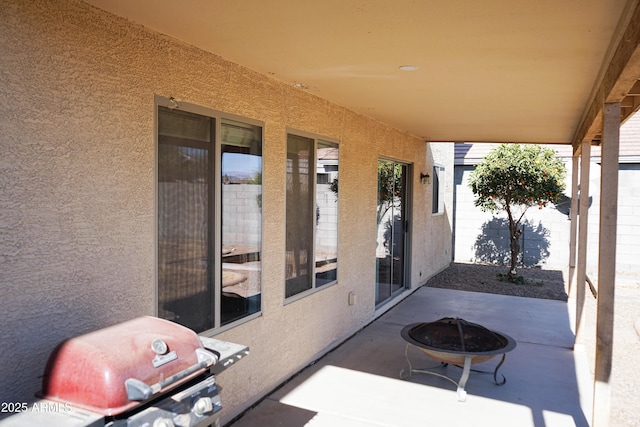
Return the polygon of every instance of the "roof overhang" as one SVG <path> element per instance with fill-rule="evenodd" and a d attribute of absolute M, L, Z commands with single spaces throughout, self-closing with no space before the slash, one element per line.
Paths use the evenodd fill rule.
<path fill-rule="evenodd" d="M 575 134 L 573 143 L 575 152 L 579 152 L 581 142 L 590 142 L 596 145 L 600 145 L 602 137 L 602 119 L 604 103 L 621 102 L 621 124 L 631 117 L 640 107 L 640 5 L 634 4 L 633 10 L 623 15 L 625 20 L 620 26 L 621 33 L 614 41 L 615 50 L 611 52 L 611 58 L 605 62 L 606 68 L 602 75 L 586 109 L 582 120 Z"/>
<path fill-rule="evenodd" d="M 384 0 L 248 0 L 244 1 L 158 0 L 85 0 L 94 5 L 317 96 L 406 131 L 427 141 L 518 142 L 574 144 L 586 139 L 598 142 L 602 101 L 623 101 L 625 117 L 638 108 L 640 91 L 638 84 L 638 0 L 544 0 L 534 1 L 488 0 L 480 2 L 457 0 L 446 1 Z M 413 70 L 402 70 L 405 65 L 415 66 Z"/>

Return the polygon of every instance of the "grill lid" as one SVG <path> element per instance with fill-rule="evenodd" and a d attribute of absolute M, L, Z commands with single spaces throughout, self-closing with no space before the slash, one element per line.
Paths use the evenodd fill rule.
<path fill-rule="evenodd" d="M 507 346 L 508 340 L 504 337 L 478 324 L 472 323 L 460 318 L 454 318 L 446 317 L 430 323 L 421 323 L 415 325 L 407 331 L 409 337 L 422 345 L 441 350 L 466 353 L 490 352 L 502 349 Z"/>
<path fill-rule="evenodd" d="M 166 391 L 202 373 L 217 360 L 214 354 L 204 349 L 196 333 L 185 327 L 156 317 L 142 317 L 70 339 L 60 344 L 51 355 L 45 369 L 42 393 L 44 398 L 60 401 L 106 415 L 117 415 L 138 405 L 155 394 Z"/>

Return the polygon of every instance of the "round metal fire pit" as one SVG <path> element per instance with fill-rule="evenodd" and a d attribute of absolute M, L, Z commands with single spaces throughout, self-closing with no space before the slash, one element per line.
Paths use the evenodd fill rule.
<path fill-rule="evenodd" d="M 434 322 L 428 323 L 415 323 L 407 326 L 400 332 L 404 340 L 417 347 L 428 355 L 439 361 L 444 363 L 459 364 L 464 363 L 465 356 L 471 356 L 472 364 L 485 362 L 498 355 L 506 353 L 516 348 L 516 341 L 508 335 L 490 330 L 480 325 L 458 318 L 443 318 Z"/>
<path fill-rule="evenodd" d="M 400 374 L 401 378 L 408 379 L 412 373 L 427 373 L 442 377 L 452 382 L 458 386 L 458 400 L 462 401 L 466 400 L 466 392 L 464 388 L 470 372 L 470 365 L 485 362 L 498 355 L 502 355 L 502 359 L 493 372 L 494 376 L 494 382 L 498 385 L 503 385 L 507 379 L 502 375 L 502 381 L 497 381 L 497 373 L 500 367 L 504 362 L 506 353 L 516 348 L 516 341 L 506 334 L 490 330 L 480 325 L 458 318 L 443 318 L 434 322 L 410 324 L 402 329 L 401 334 L 403 338 L 407 343 L 405 353 L 409 369 L 403 369 Z M 464 365 L 461 380 L 457 382 L 446 376 L 423 369 L 412 369 L 408 354 L 408 349 L 411 344 L 432 358 L 441 362 L 444 367 L 448 364 L 457 365 Z"/>

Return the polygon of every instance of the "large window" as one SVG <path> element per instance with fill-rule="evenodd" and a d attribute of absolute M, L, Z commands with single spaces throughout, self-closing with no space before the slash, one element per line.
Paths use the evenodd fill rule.
<path fill-rule="evenodd" d="M 261 311 L 261 255 L 262 159 L 262 128 L 257 124 L 238 118 L 231 119 L 211 111 L 192 107 L 168 108 L 158 101 L 158 162 L 157 166 L 158 244 L 158 316 L 186 326 L 198 332 L 222 326 Z"/>
<path fill-rule="evenodd" d="M 286 193 L 286 284 L 285 297 L 289 298 L 337 281 L 337 258 L 338 144 L 313 137 L 289 134 L 287 138 Z"/>

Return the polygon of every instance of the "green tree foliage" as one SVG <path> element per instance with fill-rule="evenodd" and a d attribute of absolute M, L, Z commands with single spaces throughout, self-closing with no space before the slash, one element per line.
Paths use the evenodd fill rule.
<path fill-rule="evenodd" d="M 469 184 L 476 198 L 474 204 L 486 212 L 506 211 L 509 223 L 511 256 L 510 265 L 510 276 L 516 276 L 516 264 L 520 250 L 519 239 L 522 232 L 519 226 L 522 219 L 529 208 L 536 205 L 541 209 L 549 203 L 556 203 L 565 189 L 566 168 L 554 150 L 535 145 L 502 144 L 488 154 L 470 175 Z"/>
<path fill-rule="evenodd" d="M 399 203 L 399 197 L 402 192 L 402 167 L 399 165 L 392 162 L 379 161 L 378 166 L 378 197 L 379 197 L 377 209 L 377 224 L 380 224 L 387 211 L 393 207 L 397 207 L 396 204 Z"/>

